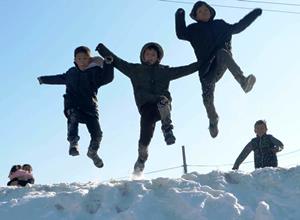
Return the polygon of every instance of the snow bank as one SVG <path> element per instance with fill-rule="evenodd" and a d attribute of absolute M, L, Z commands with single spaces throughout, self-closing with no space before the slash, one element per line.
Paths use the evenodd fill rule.
<path fill-rule="evenodd" d="M 0 220 L 17 220 L 22 219 L 39 220 L 43 219 L 56 220 L 60 219 L 69 220 L 91 220 L 98 219 L 121 220 L 214 220 L 228 220 L 235 219 L 248 220 L 265 220 L 300 219 L 300 166 L 291 169 L 273 168 L 259 169 L 251 173 L 213 171 L 207 174 L 190 173 L 179 179 L 159 178 L 151 180 L 133 180 L 112 181 L 105 183 L 65 183 L 49 185 L 33 185 L 25 188 L 9 187 L 0 187 Z"/>

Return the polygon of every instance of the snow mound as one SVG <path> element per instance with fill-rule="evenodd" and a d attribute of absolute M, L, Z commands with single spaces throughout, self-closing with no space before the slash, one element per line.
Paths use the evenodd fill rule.
<path fill-rule="evenodd" d="M 200 174 L 195 172 L 184 175 L 180 179 L 160 178 L 149 180 L 132 180 L 112 181 L 104 183 L 65 183 L 49 185 L 33 185 L 25 188 L 9 187 L 0 187 L 0 220 L 17 220 L 22 219 L 39 220 L 43 219 L 56 220 L 60 219 L 69 220 L 91 220 L 98 219 L 121 220 L 216 220 L 224 219 L 229 220 L 276 220 L 289 219 L 293 220 L 300 219 L 300 166 L 288 169 L 278 168 L 270 168 L 258 169 L 251 173 L 213 171 L 207 174 Z"/>

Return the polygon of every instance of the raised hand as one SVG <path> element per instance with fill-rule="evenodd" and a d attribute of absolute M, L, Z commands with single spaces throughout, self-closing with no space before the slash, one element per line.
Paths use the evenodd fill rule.
<path fill-rule="evenodd" d="M 38 80 L 40 85 L 43 84 L 42 77 L 38 77 L 37 80 Z"/>

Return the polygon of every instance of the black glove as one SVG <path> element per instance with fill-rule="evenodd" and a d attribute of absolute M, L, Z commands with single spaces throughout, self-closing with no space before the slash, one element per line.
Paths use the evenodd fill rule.
<path fill-rule="evenodd" d="M 98 51 L 100 48 L 101 47 L 104 45 L 101 43 L 99 43 L 96 48 L 95 50 Z"/>
<path fill-rule="evenodd" d="M 43 84 L 42 77 L 38 77 L 37 79 L 38 79 L 40 85 Z"/>
<path fill-rule="evenodd" d="M 262 9 L 261 8 L 257 8 L 252 11 L 256 14 L 254 15 L 260 16 L 262 13 Z"/>
<path fill-rule="evenodd" d="M 185 13 L 184 9 L 180 8 L 176 11 L 176 15 L 182 15 L 180 14 L 185 15 Z"/>
<path fill-rule="evenodd" d="M 113 60 L 113 57 L 111 56 L 106 56 L 104 59 L 105 63 L 108 64 L 112 64 Z"/>

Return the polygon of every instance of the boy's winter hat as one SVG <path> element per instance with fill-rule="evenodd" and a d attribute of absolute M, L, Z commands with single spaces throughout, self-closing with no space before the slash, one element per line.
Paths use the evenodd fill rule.
<path fill-rule="evenodd" d="M 90 56 L 90 49 L 88 47 L 84 46 L 81 46 L 77 47 L 74 51 L 74 57 L 79 53 L 84 53 Z"/>
<path fill-rule="evenodd" d="M 150 43 L 146 43 L 141 50 L 140 55 L 141 64 L 142 63 L 144 63 L 144 53 L 146 49 L 153 49 L 157 52 L 158 56 L 158 62 L 159 64 L 162 59 L 164 55 L 164 53 L 162 48 L 158 43 L 152 42 L 148 42 Z"/>
<path fill-rule="evenodd" d="M 211 15 L 210 20 L 213 20 L 216 14 L 216 12 L 210 5 L 203 1 L 199 1 L 195 3 L 191 11 L 190 16 L 193 20 L 197 21 L 196 16 L 196 12 L 198 8 L 204 5 L 210 10 Z"/>

